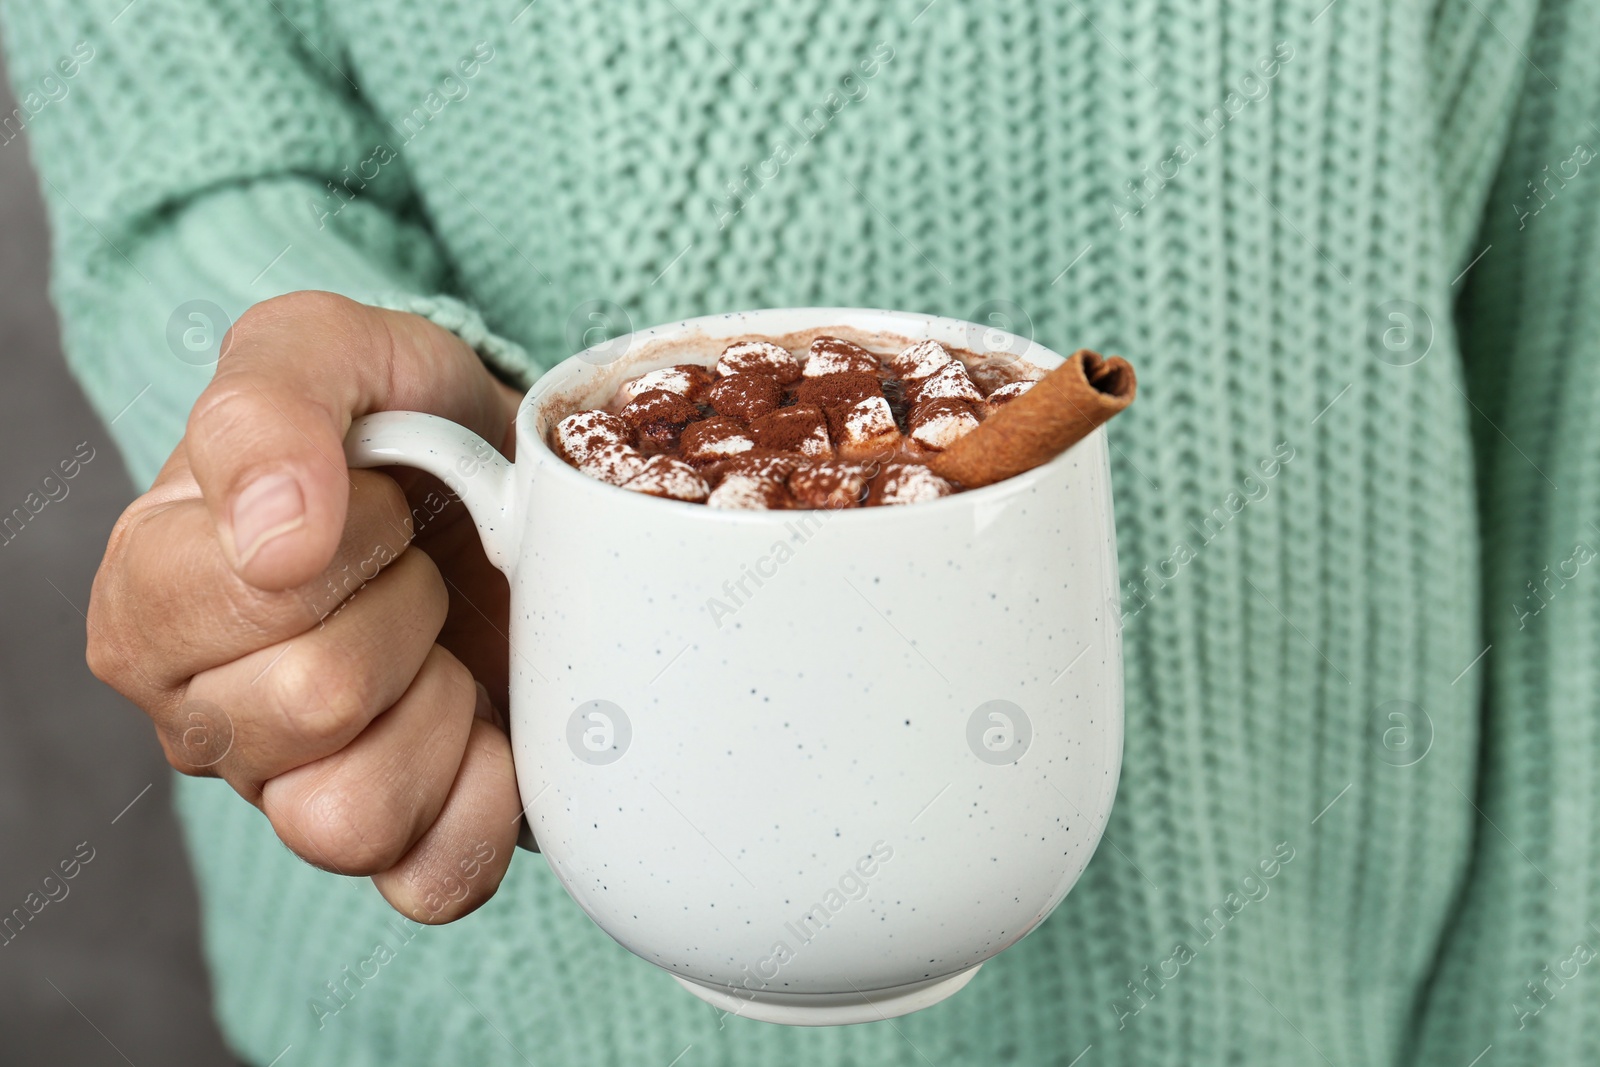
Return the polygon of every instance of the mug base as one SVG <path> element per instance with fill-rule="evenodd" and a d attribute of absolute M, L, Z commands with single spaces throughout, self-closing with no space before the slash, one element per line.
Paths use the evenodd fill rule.
<path fill-rule="evenodd" d="M 884 1020 L 918 1011 L 948 998 L 966 986 L 981 968 L 981 963 L 954 974 L 910 984 L 861 992 L 839 993 L 814 993 L 748 992 L 736 994 L 724 987 L 714 986 L 676 974 L 672 975 L 688 992 L 730 1015 L 783 1025 L 812 1026 L 844 1025 Z"/>

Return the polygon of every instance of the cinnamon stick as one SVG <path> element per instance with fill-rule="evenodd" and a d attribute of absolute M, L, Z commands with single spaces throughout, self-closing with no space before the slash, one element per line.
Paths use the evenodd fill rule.
<path fill-rule="evenodd" d="M 938 475 L 972 489 L 988 485 L 1030 470 L 1054 458 L 1132 403 L 1136 392 L 1136 379 L 1132 366 L 1119 355 L 1105 359 L 1090 350 L 1080 349 L 1020 396 L 1004 404 L 977 427 L 927 464 Z"/>

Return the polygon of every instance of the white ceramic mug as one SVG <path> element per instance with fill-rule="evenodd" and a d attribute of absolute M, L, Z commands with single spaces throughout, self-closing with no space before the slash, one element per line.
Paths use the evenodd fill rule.
<path fill-rule="evenodd" d="M 916 505 L 835 511 L 736 512 L 649 497 L 606 485 L 564 464 L 546 445 L 549 429 L 572 410 L 603 404 L 622 381 L 663 365 L 712 362 L 728 342 L 766 337 L 800 350 L 817 333 L 839 334 L 883 353 L 929 337 L 963 350 L 995 333 L 949 318 L 859 309 L 776 309 L 701 318 L 638 332 L 570 358 L 540 378 L 517 412 L 515 465 L 469 431 L 430 415 L 392 411 L 356 420 L 345 445 L 352 466 L 409 465 L 436 474 L 466 501 L 491 561 L 511 579 L 511 735 L 524 809 L 546 861 L 574 900 L 611 937 L 709 1003 L 745 1017 L 801 1025 L 870 1021 L 924 1008 L 962 989 L 983 962 L 1032 931 L 1066 895 L 1098 845 L 1116 792 L 1122 744 L 1122 681 L 1116 556 L 1105 429 L 1045 465 L 999 484 Z M 1045 370 L 1062 357 L 1009 334 L 1000 345 Z"/>

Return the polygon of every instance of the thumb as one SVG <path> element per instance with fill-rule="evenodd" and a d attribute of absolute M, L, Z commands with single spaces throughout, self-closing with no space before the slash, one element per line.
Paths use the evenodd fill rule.
<path fill-rule="evenodd" d="M 190 413 L 185 440 L 187 458 L 214 522 L 225 554 L 239 577 L 263 591 L 285 589 L 310 581 L 331 562 L 344 528 L 351 487 L 341 444 L 353 418 L 374 411 L 414 408 L 454 420 L 495 442 L 504 440 L 512 415 L 502 389 L 468 346 L 453 334 L 418 316 L 382 310 L 327 293 L 300 292 L 266 301 L 249 309 L 228 333 L 215 377 Z"/>

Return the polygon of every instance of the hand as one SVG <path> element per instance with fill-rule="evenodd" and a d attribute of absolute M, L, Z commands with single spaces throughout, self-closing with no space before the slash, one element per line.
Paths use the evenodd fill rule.
<path fill-rule="evenodd" d="M 341 442 L 354 416 L 381 410 L 426 410 L 471 428 L 510 457 L 518 393 L 496 381 L 461 339 L 420 317 L 372 308 L 327 293 L 301 292 L 263 302 L 244 313 L 225 341 L 215 376 L 190 413 L 185 436 L 152 485 L 118 520 L 95 581 L 88 616 L 89 667 L 151 716 L 170 764 L 183 773 L 221 777 L 266 815 L 284 844 L 313 865 L 347 875 L 369 875 L 392 907 L 418 922 L 445 923 L 470 912 L 494 893 L 512 857 L 520 806 L 503 716 L 507 691 L 508 584 L 485 558 L 466 510 L 436 481 L 415 471 L 347 470 Z"/>

